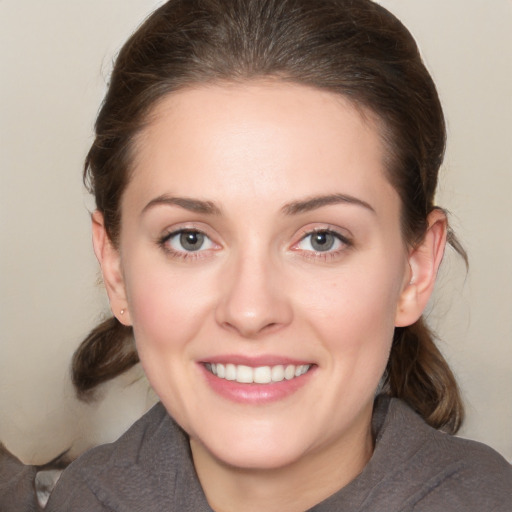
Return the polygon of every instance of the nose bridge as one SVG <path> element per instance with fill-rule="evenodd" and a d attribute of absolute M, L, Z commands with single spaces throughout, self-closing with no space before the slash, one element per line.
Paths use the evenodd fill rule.
<path fill-rule="evenodd" d="M 245 337 L 254 337 L 269 330 L 274 330 L 289 323 L 292 315 L 291 306 L 283 286 L 280 286 L 282 274 L 279 267 L 278 258 L 274 257 L 269 247 L 256 243 L 241 247 L 234 251 L 227 263 L 229 271 L 224 273 L 224 277 L 222 285 L 222 295 L 217 307 L 217 321 L 225 327 L 236 330 Z"/>

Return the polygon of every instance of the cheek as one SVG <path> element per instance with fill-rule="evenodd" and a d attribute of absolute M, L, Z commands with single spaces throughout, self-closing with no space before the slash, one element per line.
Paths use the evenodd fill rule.
<path fill-rule="evenodd" d="M 165 350 L 172 350 L 178 346 L 183 345 L 194 336 L 201 327 L 201 322 L 208 307 L 207 298 L 212 295 L 208 291 L 208 280 L 200 275 L 191 275 L 187 272 L 172 272 L 165 263 L 149 265 L 146 271 L 128 272 L 126 278 L 128 299 L 137 345 L 142 344 Z M 133 262 L 132 269 L 145 268 Z"/>
<path fill-rule="evenodd" d="M 197 347 L 193 342 L 200 336 L 200 331 L 209 326 L 208 313 L 210 306 L 206 301 L 209 295 L 207 281 L 200 275 L 196 275 L 194 279 L 185 272 L 172 272 L 165 263 L 160 265 L 152 264 L 146 272 L 126 273 L 128 299 L 137 349 L 144 370 L 153 388 L 168 409 L 181 424 L 187 426 L 187 412 L 195 402 L 189 398 L 194 395 L 195 365 L 189 363 L 195 359 Z M 137 265 L 131 268 L 139 269 L 144 267 Z M 184 390 L 183 382 L 188 383 Z"/>
<path fill-rule="evenodd" d="M 374 362 L 378 367 L 387 361 L 393 335 L 396 311 L 399 300 L 405 260 L 398 256 L 399 265 L 369 264 L 364 261 L 341 270 L 334 275 L 330 274 L 308 282 L 299 293 L 302 297 L 302 310 L 317 333 L 317 338 L 326 345 L 327 350 L 338 357 L 334 364 L 349 366 L 349 359 L 355 369 L 360 367 L 353 360 L 360 360 L 361 364 L 368 366 Z"/>

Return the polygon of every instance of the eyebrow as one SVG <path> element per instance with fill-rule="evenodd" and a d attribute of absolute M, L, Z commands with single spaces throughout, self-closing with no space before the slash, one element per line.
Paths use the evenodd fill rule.
<path fill-rule="evenodd" d="M 340 204 L 350 204 L 362 207 L 374 213 L 376 213 L 373 207 L 368 203 L 362 200 L 346 194 L 331 194 L 329 195 L 315 196 L 304 200 L 296 201 L 284 205 L 281 210 L 287 215 L 295 215 L 308 212 L 326 206 Z M 192 212 L 211 215 L 221 215 L 221 210 L 214 202 L 182 197 L 177 197 L 164 194 L 153 199 L 143 208 L 142 214 L 153 207 L 161 205 L 178 206 Z"/>
<path fill-rule="evenodd" d="M 141 213 L 143 214 L 148 210 L 156 206 L 164 205 L 173 206 L 177 206 L 190 211 L 203 214 L 216 215 L 220 215 L 221 211 L 220 208 L 210 201 L 205 201 L 197 199 L 182 197 L 169 196 L 164 194 L 151 200 L 143 209 Z"/>
<path fill-rule="evenodd" d="M 328 195 L 316 196 L 304 200 L 291 202 L 285 205 L 282 209 L 283 212 L 288 215 L 294 215 L 307 212 L 326 206 L 334 205 L 342 203 L 343 204 L 350 204 L 363 207 L 375 214 L 375 209 L 368 203 L 362 200 L 352 196 L 344 194 L 332 194 Z"/>

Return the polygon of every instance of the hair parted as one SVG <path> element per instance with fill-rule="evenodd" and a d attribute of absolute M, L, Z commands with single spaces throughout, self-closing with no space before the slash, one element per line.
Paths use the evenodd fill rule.
<path fill-rule="evenodd" d="M 442 109 L 435 86 L 421 59 L 415 40 L 400 21 L 381 6 L 369 0 L 170 0 L 155 11 L 126 42 L 115 63 L 108 90 L 96 122 L 96 137 L 85 160 L 84 181 L 95 197 L 98 210 L 103 214 L 107 233 L 114 244 L 118 243 L 121 219 L 120 204 L 132 170 L 137 136 L 146 124 L 159 101 L 174 91 L 207 83 L 238 82 L 269 78 L 314 87 L 343 95 L 364 112 L 369 112 L 377 118 L 386 149 L 386 167 L 389 180 L 399 194 L 402 204 L 402 229 L 405 241 L 412 246 L 422 239 L 427 227 L 427 216 L 435 208 L 434 199 L 439 169 L 444 156 L 446 131 Z M 388 394 L 404 399 L 434 427 L 455 433 L 463 420 L 463 408 L 454 376 L 436 346 L 432 335 L 421 318 L 415 325 L 396 329 L 383 387 Z M 120 374 L 138 361 L 127 329 L 115 319 L 109 319 L 92 331 L 76 352 L 73 361 L 73 381 L 80 397 L 86 398 L 97 385 Z M 466 255 L 453 234 L 449 233 L 449 242 L 466 260 Z"/>

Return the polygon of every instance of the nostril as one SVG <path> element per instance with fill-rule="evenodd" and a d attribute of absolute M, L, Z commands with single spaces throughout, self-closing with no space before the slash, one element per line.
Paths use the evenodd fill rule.
<path fill-rule="evenodd" d="M 218 324 L 224 328 L 236 332 L 245 337 L 252 338 L 264 333 L 270 333 L 289 323 L 292 317 L 290 299 L 284 288 L 277 285 L 278 280 L 271 276 L 272 268 L 266 260 L 255 263 L 254 258 L 250 261 L 246 258 L 238 265 L 234 265 L 231 269 L 232 273 L 229 279 L 224 281 L 215 308 L 215 318 Z"/>
<path fill-rule="evenodd" d="M 260 337 L 261 335 L 270 334 L 280 329 L 284 324 L 278 322 L 260 323 L 252 322 L 254 323 L 243 322 L 245 323 L 237 322 L 230 322 L 226 321 L 221 324 L 223 328 L 229 331 L 234 332 L 248 339 Z"/>
<path fill-rule="evenodd" d="M 262 330 L 269 331 L 275 330 L 275 328 L 278 328 L 279 324 L 275 322 L 272 322 L 265 326 Z"/>

